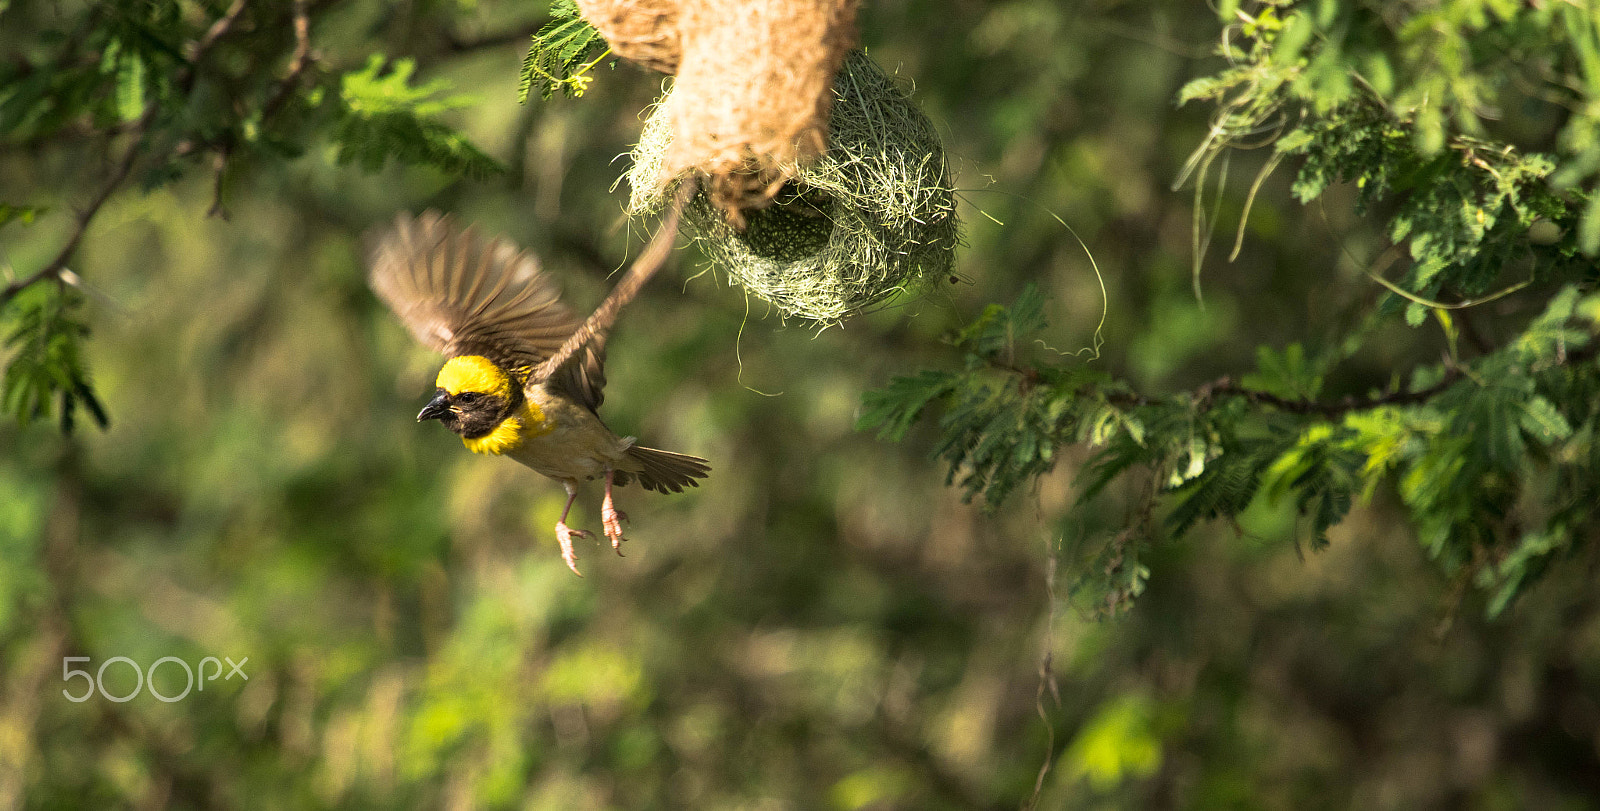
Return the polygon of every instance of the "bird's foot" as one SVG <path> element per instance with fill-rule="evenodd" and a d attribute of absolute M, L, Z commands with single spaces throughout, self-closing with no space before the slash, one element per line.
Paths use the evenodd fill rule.
<path fill-rule="evenodd" d="M 622 542 L 626 540 L 623 536 L 621 522 L 628 520 L 627 515 L 619 510 L 608 500 L 602 506 L 602 517 L 606 536 L 610 539 L 613 547 L 619 556 L 622 556 L 621 547 Z"/>
<path fill-rule="evenodd" d="M 575 537 L 587 538 L 592 537 L 592 533 L 586 530 L 569 528 L 564 521 L 558 521 L 555 528 L 563 559 L 574 574 L 582 577 L 576 565 L 577 557 L 574 552 L 572 540 Z"/>

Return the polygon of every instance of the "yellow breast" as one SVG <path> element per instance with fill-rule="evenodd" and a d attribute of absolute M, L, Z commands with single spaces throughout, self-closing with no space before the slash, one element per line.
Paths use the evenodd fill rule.
<path fill-rule="evenodd" d="M 488 434 L 477 438 L 462 437 L 465 447 L 476 454 L 501 455 L 516 449 L 522 442 L 548 434 L 556 428 L 555 421 L 546 417 L 541 407 L 529 399 L 517 414 L 507 418 Z"/>

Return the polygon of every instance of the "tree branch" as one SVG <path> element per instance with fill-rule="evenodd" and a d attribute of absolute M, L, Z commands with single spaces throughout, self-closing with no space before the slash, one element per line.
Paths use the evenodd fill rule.
<path fill-rule="evenodd" d="M 1422 402 L 1444 391 L 1465 376 L 1459 369 L 1452 367 L 1438 383 L 1417 391 L 1398 391 L 1367 398 L 1346 397 L 1338 401 L 1329 403 L 1310 400 L 1286 398 L 1263 391 L 1244 387 L 1227 374 L 1200 386 L 1187 395 L 1192 401 L 1207 409 L 1215 399 L 1226 397 L 1239 397 L 1256 404 L 1269 406 L 1284 412 L 1333 419 L 1350 412 L 1366 410 L 1387 405 L 1407 405 Z M 1107 395 L 1107 401 L 1126 408 L 1152 404 L 1155 399 L 1136 392 L 1120 392 Z"/>
<path fill-rule="evenodd" d="M 29 276 L 12 282 L 0 291 L 0 307 L 3 307 L 24 289 L 34 284 L 51 278 L 62 279 L 68 263 L 81 241 L 90 223 L 115 190 L 126 180 L 141 151 L 144 133 L 160 108 L 154 100 L 147 107 L 130 132 L 133 139 L 110 176 L 87 205 L 78 212 L 73 230 L 64 245 L 54 258 L 40 270 Z"/>
<path fill-rule="evenodd" d="M 1227 375 L 1200 387 L 1195 394 L 1196 402 L 1209 403 L 1214 397 L 1239 396 L 1253 403 L 1270 406 L 1284 412 L 1334 419 L 1353 411 L 1361 411 L 1388 405 L 1409 405 L 1424 402 L 1448 389 L 1465 376 L 1461 368 L 1450 366 L 1440 381 L 1431 386 L 1415 391 L 1397 391 L 1366 398 L 1347 396 L 1336 402 L 1328 403 L 1311 400 L 1285 398 L 1266 392 L 1244 387 Z"/>
<path fill-rule="evenodd" d="M 160 98 L 153 98 L 146 105 L 140 116 L 127 131 L 131 140 L 110 175 L 86 206 L 79 210 L 73 228 L 61 250 L 39 271 L 10 283 L 0 290 L 0 308 L 4 306 L 29 286 L 49 279 L 64 280 L 68 264 L 96 215 L 111 196 L 128 178 L 143 149 L 145 136 L 161 109 Z M 201 37 L 187 48 L 189 63 L 177 84 L 187 93 L 193 89 L 199 66 L 209 52 L 237 23 L 249 0 L 235 0 L 223 15 L 213 23 Z"/>
<path fill-rule="evenodd" d="M 1467 377 L 1465 370 L 1452 364 L 1437 383 L 1414 391 L 1395 391 L 1364 398 L 1348 396 L 1333 402 L 1286 398 L 1263 391 L 1244 387 L 1231 376 L 1225 375 L 1202 385 L 1189 393 L 1189 399 L 1207 410 L 1215 400 L 1228 397 L 1239 397 L 1255 404 L 1268 406 L 1284 412 L 1333 420 L 1350 413 L 1388 406 L 1416 405 L 1434 398 Z M 1107 395 L 1107 402 L 1124 407 L 1134 407 L 1152 404 L 1157 399 L 1135 392 L 1116 392 Z M 1600 356 L 1600 339 L 1579 350 L 1569 353 L 1556 361 L 1556 365 L 1576 365 Z M 1004 366 L 999 367 L 1023 376 L 1025 380 L 1037 378 L 1037 371 Z"/>

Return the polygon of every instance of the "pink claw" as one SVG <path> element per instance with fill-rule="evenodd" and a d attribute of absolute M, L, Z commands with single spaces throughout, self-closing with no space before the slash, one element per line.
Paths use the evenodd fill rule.
<path fill-rule="evenodd" d="M 606 479 L 606 486 L 602 509 L 602 516 L 605 533 L 611 541 L 613 548 L 619 556 L 623 556 L 621 549 L 622 542 L 626 540 L 622 533 L 621 521 L 628 520 L 626 514 L 616 509 L 614 505 L 612 494 L 614 471 L 608 469 Z"/>
<path fill-rule="evenodd" d="M 585 530 L 569 528 L 564 521 L 559 521 L 556 525 L 557 538 L 560 544 L 562 556 L 569 568 L 575 575 L 582 576 L 576 565 L 577 556 L 574 551 L 572 541 L 573 537 L 592 538 L 592 533 Z"/>
<path fill-rule="evenodd" d="M 625 514 L 608 505 L 601 511 L 606 533 L 618 555 L 622 557 L 621 546 L 622 542 L 626 540 L 622 534 L 621 521 L 629 520 Z"/>

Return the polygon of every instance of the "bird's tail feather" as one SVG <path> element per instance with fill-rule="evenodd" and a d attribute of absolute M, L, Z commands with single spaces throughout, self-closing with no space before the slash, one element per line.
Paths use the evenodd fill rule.
<path fill-rule="evenodd" d="M 627 454 L 639 463 L 642 469 L 631 473 L 618 471 L 615 481 L 616 485 L 625 485 L 635 478 L 642 487 L 661 493 L 680 492 L 686 487 L 699 486 L 695 479 L 707 477 L 711 469 L 707 460 L 693 456 L 650 448 L 634 446 L 628 449 Z"/>

